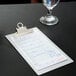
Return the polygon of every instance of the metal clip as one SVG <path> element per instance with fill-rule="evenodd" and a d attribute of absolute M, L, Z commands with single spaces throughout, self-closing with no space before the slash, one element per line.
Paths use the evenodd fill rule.
<path fill-rule="evenodd" d="M 19 35 L 24 34 L 28 34 L 33 32 L 33 29 L 27 29 L 24 25 L 23 27 L 23 23 L 19 22 L 18 24 L 17 22 L 17 29 L 16 27 L 17 33 L 17 34 L 21 34 Z"/>

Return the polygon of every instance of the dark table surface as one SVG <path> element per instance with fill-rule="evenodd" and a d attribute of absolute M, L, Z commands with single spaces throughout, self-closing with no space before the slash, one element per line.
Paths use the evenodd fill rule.
<path fill-rule="evenodd" d="M 47 11 L 45 7 L 41 4 L 23 4 L 7 5 L 0 5 L 0 76 L 36 76 L 36 74 L 34 72 L 27 63 L 16 50 L 8 41 L 5 37 L 6 34 L 12 33 L 16 31 L 15 28 L 16 28 L 16 24 L 19 22 L 21 22 L 29 28 L 34 27 L 38 27 L 43 32 L 52 40 L 66 53 L 74 60 L 74 63 L 70 64 L 55 70 L 49 72 L 41 76 L 74 76 L 72 75 L 76 76 L 76 45 L 76 2 L 62 2 L 64 3 L 60 3 L 53 11 L 53 14 L 57 16 L 59 19 L 59 23 L 56 25 L 52 26 L 48 26 L 44 25 L 39 22 L 39 18 L 44 15 L 46 15 Z"/>

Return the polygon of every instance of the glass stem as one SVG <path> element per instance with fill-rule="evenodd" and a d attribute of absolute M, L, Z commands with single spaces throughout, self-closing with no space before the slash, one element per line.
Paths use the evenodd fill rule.
<path fill-rule="evenodd" d="M 47 16 L 51 16 L 52 14 L 52 10 L 48 10 L 48 12 Z"/>

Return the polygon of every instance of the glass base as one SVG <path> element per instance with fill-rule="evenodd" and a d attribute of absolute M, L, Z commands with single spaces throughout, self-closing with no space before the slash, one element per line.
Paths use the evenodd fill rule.
<path fill-rule="evenodd" d="M 49 25 L 54 25 L 58 23 L 59 21 L 57 17 L 52 15 L 50 16 L 44 16 L 40 18 L 40 22 L 43 24 L 47 25 L 51 26 Z"/>

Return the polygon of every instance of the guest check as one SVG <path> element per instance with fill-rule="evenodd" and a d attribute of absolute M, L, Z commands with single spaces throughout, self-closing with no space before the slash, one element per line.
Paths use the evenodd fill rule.
<path fill-rule="evenodd" d="M 16 27 L 17 32 L 15 33 L 10 34 L 6 35 L 6 37 L 10 42 L 16 49 L 24 59 L 36 73 L 37 75 L 41 75 L 47 72 L 51 71 L 55 69 L 71 63 L 74 61 L 58 47 L 55 43 L 51 40 L 43 33 L 36 27 L 28 29 L 25 27 L 23 25 L 20 21 L 17 25 L 17 29 Z"/>

